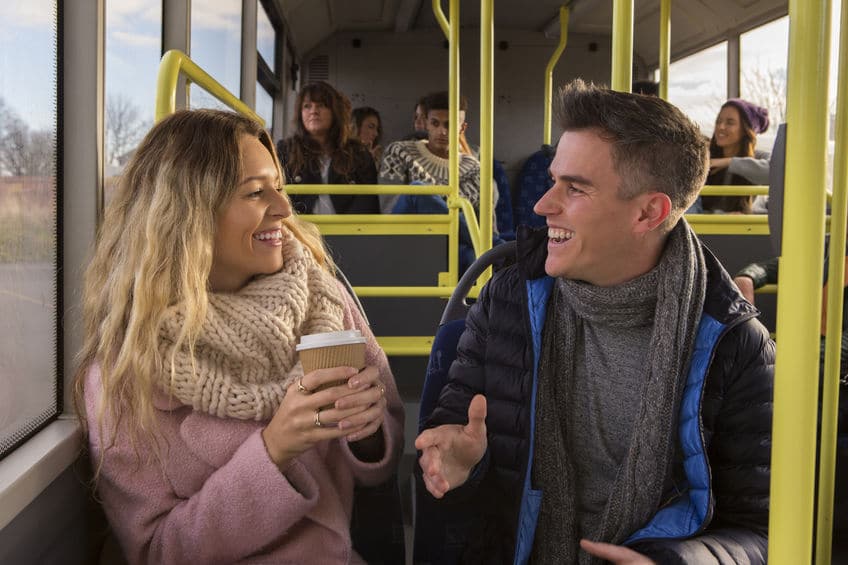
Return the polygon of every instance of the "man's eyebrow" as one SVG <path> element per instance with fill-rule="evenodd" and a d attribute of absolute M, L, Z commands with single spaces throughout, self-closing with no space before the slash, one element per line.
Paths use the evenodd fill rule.
<path fill-rule="evenodd" d="M 548 173 L 551 178 L 555 178 L 562 181 L 587 186 L 594 187 L 594 183 L 588 178 L 577 175 L 572 175 L 564 174 L 557 176 L 555 176 L 549 167 Z"/>

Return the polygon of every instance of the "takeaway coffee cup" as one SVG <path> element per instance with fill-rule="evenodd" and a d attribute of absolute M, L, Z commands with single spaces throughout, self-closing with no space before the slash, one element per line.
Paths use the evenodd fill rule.
<path fill-rule="evenodd" d="M 328 332 L 302 336 L 296 348 L 305 374 L 317 369 L 347 366 L 362 369 L 365 365 L 365 344 L 366 340 L 359 330 L 344 330 L 346 331 Z M 331 383 L 322 387 L 333 386 L 339 383 Z"/>

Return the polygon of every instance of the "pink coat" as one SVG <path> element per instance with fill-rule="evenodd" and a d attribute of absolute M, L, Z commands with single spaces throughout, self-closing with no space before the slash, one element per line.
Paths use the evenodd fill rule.
<path fill-rule="evenodd" d="M 140 463 L 123 430 L 119 430 L 117 442 L 106 450 L 97 487 L 107 516 L 129 563 L 297 563 L 347 564 L 363 562 L 352 548 L 349 530 L 352 509 L 354 484 L 375 485 L 385 481 L 395 471 L 403 446 L 403 407 L 386 358 L 360 314 L 349 300 L 345 314 L 345 328 L 358 328 L 368 337 L 367 364 L 379 366 L 389 406 L 382 429 L 387 452 L 378 463 L 361 462 L 352 454 L 344 438 L 321 444 L 300 455 L 282 474 L 269 457 L 260 434 L 265 422 L 222 419 L 194 412 L 187 406 L 173 404 L 163 395 L 154 401 L 161 432 L 167 439 L 162 465 L 140 448 Z M 100 370 L 95 366 L 89 370 L 85 385 L 85 400 L 89 422 L 92 462 L 98 464 L 103 447 L 95 419 L 100 391 Z"/>

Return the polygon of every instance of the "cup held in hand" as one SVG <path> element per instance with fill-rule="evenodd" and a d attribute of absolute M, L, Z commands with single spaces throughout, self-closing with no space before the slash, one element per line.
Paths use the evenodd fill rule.
<path fill-rule="evenodd" d="M 296 347 L 305 374 L 318 369 L 348 366 L 360 369 L 365 368 L 365 344 L 366 340 L 359 330 L 346 330 L 335 332 L 328 332 L 301 336 L 300 342 Z M 345 383 L 346 380 L 322 385 L 317 390 Z"/>

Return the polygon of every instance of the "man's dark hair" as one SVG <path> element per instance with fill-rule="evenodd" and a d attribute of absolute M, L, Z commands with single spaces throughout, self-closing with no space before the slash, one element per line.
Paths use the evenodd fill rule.
<path fill-rule="evenodd" d="M 708 169 L 708 146 L 698 127 L 675 106 L 659 98 L 614 91 L 576 79 L 560 89 L 557 108 L 560 125 L 564 131 L 598 129 L 600 137 L 611 144 L 613 163 L 623 182 L 618 191 L 623 198 L 631 198 L 639 194 L 652 191 L 662 192 L 669 196 L 673 207 L 668 224 L 670 228 L 695 199 L 705 180 Z"/>
<path fill-rule="evenodd" d="M 447 91 L 442 91 L 429 94 L 421 100 L 425 111 L 425 114 L 432 110 L 449 110 L 449 95 Z M 466 121 L 468 117 L 468 103 L 466 97 L 462 95 L 460 97 L 460 111 L 466 111 Z"/>

